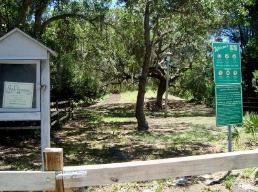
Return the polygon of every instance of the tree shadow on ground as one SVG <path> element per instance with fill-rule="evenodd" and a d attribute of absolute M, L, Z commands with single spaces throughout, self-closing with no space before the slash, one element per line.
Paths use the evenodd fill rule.
<path fill-rule="evenodd" d="M 207 141 L 202 141 L 202 139 L 193 139 L 198 135 L 202 136 L 208 134 L 208 130 L 204 132 L 199 124 L 200 129 L 196 131 L 191 130 L 184 132 L 176 134 L 176 130 L 171 129 L 171 131 L 164 134 L 161 131 L 157 132 L 142 133 L 142 132 L 135 131 L 135 127 L 121 129 L 120 127 L 107 128 L 106 126 L 100 127 L 90 127 L 76 130 L 68 128 L 62 130 L 62 132 L 56 132 L 53 136 L 53 141 L 56 146 L 64 148 L 65 156 L 65 163 L 68 165 L 93 164 L 108 163 L 122 162 L 136 160 L 141 160 L 165 158 L 179 157 L 181 156 L 202 154 L 220 152 L 213 148 L 212 144 Z M 217 140 L 219 137 L 212 136 L 212 132 L 211 135 L 206 137 L 211 140 Z M 186 127 L 191 127 L 191 124 L 185 124 Z"/>
<path fill-rule="evenodd" d="M 215 135 L 216 131 L 211 131 L 206 127 L 202 125 L 195 125 L 185 122 L 169 124 L 168 126 L 161 126 L 157 124 L 150 132 L 140 132 L 136 131 L 137 124 L 129 119 L 134 117 L 134 104 L 121 104 L 109 105 L 100 106 L 93 108 L 79 109 L 75 114 L 74 120 L 66 124 L 62 129 L 56 130 L 52 130 L 51 135 L 51 147 L 60 147 L 64 149 L 64 155 L 65 165 L 72 165 L 93 164 L 123 162 L 128 161 L 178 157 L 183 156 L 220 152 L 220 149 L 214 148 L 212 142 L 221 140 L 221 135 Z M 24 135 L 24 133 L 15 132 L 7 135 L 1 135 L 0 146 L 0 170 L 9 169 L 40 169 L 41 156 L 40 155 L 40 135 L 38 131 L 33 135 Z M 106 122 L 104 118 L 129 118 L 121 122 L 115 121 Z M 190 106 L 183 103 L 174 108 L 177 110 L 184 110 Z M 196 106 L 192 106 L 193 111 Z M 159 115 L 154 116 L 152 117 L 159 117 Z M 148 111 L 149 114 L 153 112 Z"/>
<path fill-rule="evenodd" d="M 109 122 L 117 121 L 120 117 L 124 121 L 128 122 L 129 118 L 135 118 L 135 110 L 134 112 L 135 105 L 130 103 L 125 104 L 107 104 L 90 108 L 78 110 L 75 114 L 75 119 L 78 120 L 84 119 L 84 123 L 89 123 L 87 124 L 95 123 L 93 124 L 100 123 L 107 123 L 106 120 L 109 120 Z M 214 117 L 214 111 L 212 108 L 208 108 L 204 105 L 196 104 L 183 100 L 176 101 L 170 100 L 168 104 L 169 106 L 169 110 L 165 116 L 164 110 L 157 111 L 153 109 L 155 104 L 155 100 L 149 100 L 145 106 L 146 116 L 153 118 L 175 117 L 194 117 L 198 116 L 207 117 Z M 128 120 L 124 119 L 128 117 Z"/>
<path fill-rule="evenodd" d="M 169 137 L 168 135 L 162 137 L 162 133 L 144 133 L 138 132 L 133 129 L 127 129 L 121 130 L 117 127 L 112 130 L 105 127 L 100 128 L 92 127 L 77 129 L 73 129 L 67 128 L 59 130 L 53 131 L 51 135 L 51 143 L 52 147 L 60 147 L 64 149 L 65 165 L 99 164 L 104 163 L 126 162 L 127 161 L 177 157 L 181 156 L 192 155 L 214 152 L 211 145 L 202 143 L 198 141 L 187 141 L 187 137 L 182 139 Z M 33 138 L 29 137 L 20 139 L 14 138 L 7 142 L 1 143 L 1 151 L 0 164 L 1 169 L 15 170 L 40 169 L 40 160 L 41 162 L 39 143 L 40 139 L 38 135 Z M 158 138 L 161 139 L 156 142 L 152 142 Z M 173 130 L 169 134 L 174 135 Z"/>
<path fill-rule="evenodd" d="M 41 165 L 40 144 L 40 140 L 39 131 L 31 130 L 13 130 L 9 131 L 1 130 L 0 133 L 0 170 L 24 170 L 39 169 Z"/>
<path fill-rule="evenodd" d="M 208 107 L 202 104 L 197 104 L 189 101 L 183 100 L 169 100 L 168 103 L 168 109 L 169 109 L 166 114 L 166 117 L 193 117 L 197 116 L 210 117 L 214 116 L 214 109 Z M 153 118 L 158 117 L 164 117 L 164 110 L 156 110 L 155 101 L 156 100 L 152 98 L 146 103 L 147 115 Z M 162 107 L 165 108 L 165 106 Z"/>

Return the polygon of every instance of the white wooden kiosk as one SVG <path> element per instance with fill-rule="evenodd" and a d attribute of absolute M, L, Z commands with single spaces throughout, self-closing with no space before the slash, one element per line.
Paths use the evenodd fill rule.
<path fill-rule="evenodd" d="M 50 147 L 50 79 L 49 58 L 50 54 L 56 56 L 56 53 L 17 28 L 16 28 L 0 38 L 0 121 L 40 121 L 41 126 L 41 146 L 42 150 L 47 147 Z"/>

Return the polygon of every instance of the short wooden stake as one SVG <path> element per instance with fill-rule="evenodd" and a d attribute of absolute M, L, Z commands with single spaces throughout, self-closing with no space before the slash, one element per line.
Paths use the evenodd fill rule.
<path fill-rule="evenodd" d="M 63 149 L 61 148 L 46 148 L 43 153 L 44 157 L 44 170 L 47 171 L 58 171 L 62 172 L 63 170 Z M 64 192 L 64 184 L 63 179 L 60 179 L 56 180 L 56 192 Z"/>

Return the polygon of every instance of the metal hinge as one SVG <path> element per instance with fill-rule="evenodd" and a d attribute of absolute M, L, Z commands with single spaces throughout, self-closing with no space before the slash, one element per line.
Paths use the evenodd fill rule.
<path fill-rule="evenodd" d="M 56 172 L 56 179 L 73 179 L 85 177 L 87 175 L 87 171 L 85 170 L 80 170 L 74 171 L 70 170 L 72 171 L 62 171 Z"/>

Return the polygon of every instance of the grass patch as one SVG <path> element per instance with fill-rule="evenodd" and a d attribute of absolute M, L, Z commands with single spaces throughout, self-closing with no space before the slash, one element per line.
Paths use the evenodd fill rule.
<path fill-rule="evenodd" d="M 121 97 L 119 103 L 135 103 L 137 98 L 138 91 L 128 91 L 121 93 L 120 96 Z M 146 99 L 156 98 L 157 92 L 158 91 L 152 90 L 147 90 L 145 94 L 145 99 L 148 100 Z M 168 99 L 173 100 L 181 100 L 181 99 L 172 95 L 170 95 L 169 94 Z"/>
<path fill-rule="evenodd" d="M 258 176 L 258 168 L 246 168 L 248 169 L 244 169 L 241 173 L 241 178 L 245 179 L 248 180 L 246 179 L 251 179 L 252 177 L 257 178 Z"/>
<path fill-rule="evenodd" d="M 125 122 L 124 123 L 136 122 L 136 120 L 137 119 L 133 118 L 128 117 L 130 118 L 122 117 L 109 117 L 111 116 L 102 118 L 102 122 L 107 123 L 117 123 L 117 122 L 121 123 Z"/>
<path fill-rule="evenodd" d="M 231 188 L 236 180 L 236 177 L 231 175 L 230 175 L 226 176 L 226 177 L 223 182 L 223 183 L 227 189 L 231 189 Z"/>

